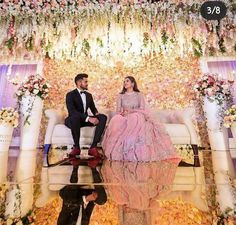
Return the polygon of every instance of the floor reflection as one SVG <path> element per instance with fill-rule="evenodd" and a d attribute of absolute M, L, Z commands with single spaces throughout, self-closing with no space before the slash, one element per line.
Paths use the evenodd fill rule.
<path fill-rule="evenodd" d="M 153 210 L 158 204 L 154 201 L 161 196 L 165 195 L 171 191 L 177 167 L 179 162 L 177 161 L 169 161 L 146 163 L 118 162 L 113 162 L 105 161 L 102 168 L 102 173 L 105 183 L 109 183 L 110 185 L 106 185 L 106 189 L 110 198 L 115 202 L 118 207 L 118 223 L 122 225 L 137 225 L 135 224 L 145 225 L 152 224 L 153 219 L 155 214 Z M 116 183 L 118 185 L 111 185 Z"/>
<path fill-rule="evenodd" d="M 145 163 L 119 162 L 105 161 L 103 165 L 101 170 L 105 183 L 111 184 L 106 186 L 107 191 L 110 197 L 116 204 L 124 206 L 130 208 L 135 209 L 144 210 L 150 207 L 150 202 L 153 198 L 161 195 L 170 191 L 173 183 L 176 171 L 178 165 L 178 161 L 169 161 Z"/>
<path fill-rule="evenodd" d="M 81 224 L 85 225 L 89 224 L 90 218 L 93 211 L 95 205 L 101 205 L 105 204 L 107 200 L 107 196 L 103 185 L 96 185 L 102 181 L 99 173 L 96 168 L 91 168 L 93 181 L 96 184 L 91 187 L 87 187 L 84 185 L 67 185 L 60 190 L 59 194 L 63 201 L 62 208 L 59 215 L 57 223 L 58 225 L 73 224 Z M 71 177 L 76 176 L 73 174 L 74 170 L 73 169 Z"/>
<path fill-rule="evenodd" d="M 103 224 L 139 225 L 164 224 L 163 221 L 171 220 L 167 224 L 180 224 L 178 223 L 170 223 L 173 216 L 179 215 L 178 222 L 182 218 L 191 218 L 193 222 L 197 219 L 203 224 L 208 224 L 203 222 L 205 217 L 204 212 L 209 212 L 206 196 L 204 171 L 204 167 L 182 167 L 178 166 L 178 161 L 170 160 L 148 163 L 139 163 L 111 161 L 106 160 L 104 161 L 92 159 L 78 159 L 70 160 L 52 167 L 42 167 L 37 164 L 37 151 L 33 150 L 20 153 L 14 165 L 9 166 L 8 162 L 13 159 L 8 158 L 7 154 L 0 154 L 0 180 L 2 184 L 7 184 L 8 188 L 4 191 L 0 189 L 0 194 L 4 193 L 3 198 L 5 200 L 0 202 L 1 206 L 1 213 L 0 218 L 19 218 L 24 216 L 32 210 L 35 218 L 34 224 L 38 225 L 41 224 L 49 225 L 62 224 L 90 224 L 94 225 Z M 12 176 L 8 176 L 9 172 L 14 169 Z"/>

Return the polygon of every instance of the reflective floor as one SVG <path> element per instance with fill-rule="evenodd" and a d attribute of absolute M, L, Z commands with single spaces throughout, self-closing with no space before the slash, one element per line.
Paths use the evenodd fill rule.
<path fill-rule="evenodd" d="M 214 180 L 214 175 L 212 163 L 212 155 L 210 151 L 203 151 L 199 154 L 201 167 L 192 167 L 193 157 L 188 149 L 180 149 L 185 159 L 181 162 L 174 160 L 146 163 L 139 163 L 99 160 L 92 158 L 88 159 L 84 149 L 81 159 L 67 160 L 68 150 L 53 149 L 48 158 L 49 167 L 43 167 L 45 158 L 41 150 L 20 152 L 16 149 L 9 152 L 0 152 L 0 224 L 24 224 L 53 225 L 58 224 L 65 225 L 80 224 L 105 225 L 122 224 L 126 225 L 183 224 L 215 224 L 224 220 L 218 213 L 219 208 L 217 202 L 217 186 Z M 220 187 L 227 188 L 228 182 L 223 180 Z M 234 224 L 226 221 L 218 224 Z M 219 160 L 223 157 L 219 154 Z"/>

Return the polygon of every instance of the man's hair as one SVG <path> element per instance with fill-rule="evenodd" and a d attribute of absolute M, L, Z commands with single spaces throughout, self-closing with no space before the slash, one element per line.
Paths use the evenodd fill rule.
<path fill-rule="evenodd" d="M 74 80 L 74 81 L 76 85 L 77 81 L 82 80 L 84 78 L 88 78 L 88 74 L 82 73 L 78 74 L 77 74 Z"/>

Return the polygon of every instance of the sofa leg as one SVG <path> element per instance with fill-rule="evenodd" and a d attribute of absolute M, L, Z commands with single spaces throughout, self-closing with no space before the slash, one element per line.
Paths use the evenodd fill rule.
<path fill-rule="evenodd" d="M 49 150 L 50 152 L 51 144 L 45 144 L 44 147 L 43 163 L 43 167 L 49 167 L 48 156 Z"/>
<path fill-rule="evenodd" d="M 191 145 L 193 150 L 194 156 L 194 167 L 200 167 L 200 163 L 198 150 L 198 146 L 196 145 Z"/>

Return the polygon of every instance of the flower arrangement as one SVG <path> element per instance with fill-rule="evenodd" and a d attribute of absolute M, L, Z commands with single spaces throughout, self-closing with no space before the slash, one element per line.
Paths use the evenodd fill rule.
<path fill-rule="evenodd" d="M 19 87 L 16 93 L 16 95 L 19 101 L 24 96 L 37 96 L 41 98 L 43 100 L 47 98 L 48 96 L 50 86 L 46 79 L 41 76 L 37 74 L 35 75 L 31 75 L 26 78 Z"/>
<path fill-rule="evenodd" d="M 34 103 L 37 96 L 43 100 L 47 98 L 48 96 L 50 86 L 51 87 L 44 77 L 38 74 L 34 75 L 31 75 L 26 78 L 19 86 L 15 94 L 18 100 L 18 105 L 22 104 L 22 98 L 25 97 L 30 96 L 34 98 L 30 99 L 28 105 L 26 113 L 26 118 L 24 122 L 24 125 L 28 123 L 29 124 L 30 124 L 29 119 L 31 115 Z"/>
<path fill-rule="evenodd" d="M 19 117 L 18 110 L 17 112 L 14 108 L 8 107 L 6 108 L 2 108 L 0 111 L 0 123 L 5 123 L 11 126 L 16 127 L 17 127 L 18 123 L 18 119 Z"/>
<path fill-rule="evenodd" d="M 224 112 L 224 126 L 227 128 L 231 127 L 234 121 L 235 123 L 236 119 L 236 105 L 232 105 L 231 107 Z"/>
<path fill-rule="evenodd" d="M 7 192 L 11 191 L 13 187 L 10 183 L 11 182 L 6 182 L 2 184 L 0 184 L 0 224 L 3 225 L 29 225 L 29 224 L 33 225 L 35 220 L 35 214 L 33 210 L 29 210 L 27 214 L 21 217 L 22 216 L 14 217 L 14 218 L 8 215 L 6 216 L 5 212 L 6 208 L 5 209 L 6 205 Z M 18 210 L 17 208 L 19 207 L 20 209 L 21 205 L 21 193 L 19 187 L 19 185 L 16 185 L 16 187 L 18 191 L 16 195 L 15 196 L 19 202 L 19 204 L 14 204 L 14 212 Z"/>
<path fill-rule="evenodd" d="M 2 219 L 0 217 L 0 222 L 1 224 L 12 225 L 27 225 L 31 224 L 33 225 L 35 220 L 34 216 L 32 211 L 29 211 L 25 216 L 16 218 L 12 218 Z"/>
<path fill-rule="evenodd" d="M 224 101 L 229 99 L 231 94 L 230 91 L 230 84 L 227 82 L 219 78 L 218 74 L 204 74 L 202 78 L 200 78 L 194 86 L 194 90 L 196 94 L 198 99 L 203 97 L 207 97 L 209 101 L 213 102 L 214 100 L 219 105 L 223 104 Z"/>

